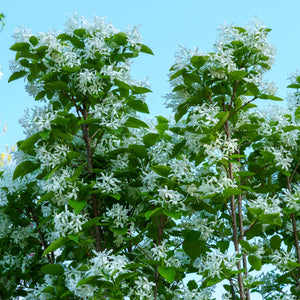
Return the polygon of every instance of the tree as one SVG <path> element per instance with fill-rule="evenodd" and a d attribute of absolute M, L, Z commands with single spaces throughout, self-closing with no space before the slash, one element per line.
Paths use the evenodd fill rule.
<path fill-rule="evenodd" d="M 167 106 L 174 108 L 175 120 L 158 115 L 155 121 L 145 122 L 137 113 L 149 113 L 144 94 L 151 92 L 146 83 L 134 81 L 130 75 L 129 61 L 142 53 L 153 54 L 149 48 L 141 43 L 140 36 L 134 26 L 123 33 L 95 17 L 92 23 L 76 15 L 68 21 L 65 33 L 32 34 L 24 29 L 16 33 L 16 43 L 10 48 L 17 53 L 10 81 L 25 77 L 28 91 L 36 100 L 45 102 L 22 120 L 28 137 L 19 143 L 14 165 L 5 167 L 1 178 L 0 251 L 0 298 L 5 299 L 21 296 L 30 299 L 213 299 L 214 285 L 219 284 L 225 288 L 224 299 L 248 299 L 257 291 L 267 299 L 300 299 L 300 256 L 297 225 L 299 196 L 298 174 L 299 160 L 299 118 L 298 101 L 300 77 L 295 76 L 290 87 L 295 89 L 293 105 L 287 110 L 263 113 L 253 103 L 256 99 L 280 101 L 272 84 L 263 81 L 263 74 L 270 69 L 274 58 L 274 48 L 267 43 L 268 29 L 255 21 L 244 27 L 225 26 L 212 54 L 183 49 L 170 71 L 170 81 L 174 91 L 168 95 Z M 272 268 L 263 279 L 264 267 L 271 264 Z M 187 281 L 186 275 L 193 275 L 194 279 Z"/>

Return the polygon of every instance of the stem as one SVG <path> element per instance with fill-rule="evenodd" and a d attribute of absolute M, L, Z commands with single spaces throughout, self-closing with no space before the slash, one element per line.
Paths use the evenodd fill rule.
<path fill-rule="evenodd" d="M 297 260 L 298 263 L 300 263 L 300 250 L 298 234 L 297 228 L 296 219 L 295 213 L 291 213 L 292 226 L 293 230 L 293 236 L 295 241 L 295 245 Z M 296 277 L 297 286 L 300 288 L 300 267 L 298 267 L 298 273 Z M 287 177 L 287 181 L 288 189 L 291 193 L 291 181 L 292 177 Z M 297 299 L 300 299 L 299 295 L 298 297 L 297 295 Z M 300 165 L 298 164 L 296 168 Z M 294 176 L 294 171 L 293 174 Z"/>

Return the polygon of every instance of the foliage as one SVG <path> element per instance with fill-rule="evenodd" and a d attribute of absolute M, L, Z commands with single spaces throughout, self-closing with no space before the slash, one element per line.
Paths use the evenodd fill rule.
<path fill-rule="evenodd" d="M 225 288 L 223 299 L 249 299 L 255 291 L 268 299 L 300 299 L 299 202 L 299 97 L 300 77 L 294 76 L 290 87 L 295 90 L 288 108 L 260 111 L 253 102 L 257 99 L 280 101 L 273 84 L 263 81 L 263 74 L 270 69 L 274 59 L 274 48 L 267 43 L 268 30 L 256 20 L 244 27 L 224 26 L 213 53 L 182 49 L 170 71 L 170 80 L 173 90 L 167 97 L 166 105 L 175 111 L 175 120 L 161 116 L 149 121 L 142 120 L 139 113 L 149 113 L 144 94 L 151 92 L 146 83 L 134 81 L 130 75 L 130 61 L 142 52 L 152 54 L 151 49 L 142 44 L 135 26 L 123 33 L 95 17 L 92 23 L 76 15 L 67 22 L 65 33 L 34 34 L 24 29 L 16 30 L 16 42 L 11 48 L 16 54 L 11 81 L 24 77 L 27 83 L 26 89 L 37 101 L 45 103 L 44 107 L 38 106 L 22 120 L 27 138 L 19 142 L 13 165 L 3 167 L 0 203 L 0 299 L 11 299 L 20 296 L 29 299 L 213 299 L 214 287 L 218 284 Z"/>

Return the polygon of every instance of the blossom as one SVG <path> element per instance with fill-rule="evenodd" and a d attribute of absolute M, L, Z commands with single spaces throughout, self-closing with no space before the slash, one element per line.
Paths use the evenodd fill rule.
<path fill-rule="evenodd" d="M 121 181 L 115 178 L 113 172 L 111 173 L 106 172 L 105 175 L 102 171 L 101 173 L 101 176 L 98 176 L 95 183 L 94 187 L 102 190 L 103 193 L 108 193 L 117 194 L 121 189 L 120 185 Z"/>

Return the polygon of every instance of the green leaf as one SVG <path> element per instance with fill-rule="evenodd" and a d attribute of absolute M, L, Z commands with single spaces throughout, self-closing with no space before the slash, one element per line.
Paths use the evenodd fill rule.
<path fill-rule="evenodd" d="M 151 92 L 153 92 L 148 88 L 140 86 L 132 86 L 132 93 L 135 94 L 143 94 Z"/>
<path fill-rule="evenodd" d="M 54 197 L 54 193 L 55 192 L 51 191 L 47 193 L 40 198 L 37 203 L 38 203 L 38 204 L 48 200 Z"/>
<path fill-rule="evenodd" d="M 12 81 L 16 80 L 25 76 L 27 73 L 25 70 L 21 70 L 23 71 L 19 71 L 12 74 L 9 78 L 8 83 Z"/>
<path fill-rule="evenodd" d="M 50 135 L 51 131 L 49 130 L 50 131 L 39 132 L 39 134 L 44 140 L 48 140 L 48 139 Z"/>
<path fill-rule="evenodd" d="M 254 255 L 249 255 L 248 258 L 248 260 L 250 264 L 256 271 L 260 271 L 262 266 L 261 260 L 256 256 Z"/>
<path fill-rule="evenodd" d="M 114 41 L 118 44 L 122 46 L 125 46 L 127 43 L 128 38 L 127 37 L 126 33 L 120 32 L 114 35 Z"/>
<path fill-rule="evenodd" d="M 177 220 L 181 217 L 181 213 L 180 211 L 176 211 L 175 213 L 175 211 L 171 211 L 163 210 L 163 212 L 165 215 L 170 217 L 176 220 Z"/>
<path fill-rule="evenodd" d="M 127 103 L 129 107 L 130 107 L 139 112 L 145 113 L 149 113 L 148 105 L 144 102 L 140 100 L 128 99 Z"/>
<path fill-rule="evenodd" d="M 220 278 L 216 277 L 218 278 L 208 279 L 205 285 L 205 287 L 209 287 L 214 285 L 224 280 L 224 278 L 220 277 L 222 278 Z"/>
<path fill-rule="evenodd" d="M 34 46 L 36 46 L 39 42 L 38 38 L 34 36 L 32 36 L 29 38 L 29 42 Z"/>
<path fill-rule="evenodd" d="M 75 36 L 70 37 L 69 39 L 73 46 L 75 46 L 75 47 L 80 49 L 84 49 L 85 45 L 84 42 L 80 40 L 81 39 Z"/>
<path fill-rule="evenodd" d="M 181 68 L 183 69 L 180 69 L 174 73 L 170 76 L 170 81 L 171 81 L 185 73 L 186 73 L 186 69 L 185 68 Z"/>
<path fill-rule="evenodd" d="M 130 146 L 129 144 L 128 150 L 136 156 L 142 158 L 147 156 L 147 152 L 144 146 L 142 145 L 135 144 L 131 144 Z"/>
<path fill-rule="evenodd" d="M 93 218 L 89 220 L 85 223 L 82 225 L 82 229 L 85 230 L 86 230 L 96 225 L 101 218 L 102 217 L 96 217 L 94 218 Z"/>
<path fill-rule="evenodd" d="M 190 280 L 187 284 L 188 287 L 190 291 L 194 290 L 194 289 L 198 288 L 198 285 L 195 280 Z"/>
<path fill-rule="evenodd" d="M 94 276 L 90 276 L 79 281 L 76 286 L 77 287 L 81 286 L 81 285 L 94 283 L 99 279 L 102 277 L 99 275 L 92 275 Z"/>
<path fill-rule="evenodd" d="M 10 47 L 10 50 L 15 51 L 28 51 L 30 47 L 30 45 L 31 44 L 27 43 L 19 42 L 21 43 L 16 43 Z"/>
<path fill-rule="evenodd" d="M 21 163 L 15 168 L 13 175 L 13 180 L 17 179 L 15 178 L 23 177 L 28 174 L 32 172 L 40 167 L 40 164 L 36 163 L 33 162 L 28 160 Z"/>
<path fill-rule="evenodd" d="M 38 93 L 35 98 L 36 101 L 41 99 L 45 97 L 46 93 L 46 91 L 42 91 L 38 92 Z"/>
<path fill-rule="evenodd" d="M 162 209 L 163 208 L 159 207 L 153 210 L 148 211 L 145 213 L 145 217 L 148 219 L 150 219 L 150 217 L 155 216 L 162 215 Z"/>
<path fill-rule="evenodd" d="M 283 101 L 283 99 L 279 97 L 272 95 L 262 94 L 258 96 L 258 98 L 263 99 L 270 100 L 279 101 Z"/>
<path fill-rule="evenodd" d="M 79 235 L 68 235 L 67 237 L 71 240 L 75 242 L 77 245 L 79 242 Z"/>
<path fill-rule="evenodd" d="M 168 177 L 172 169 L 171 167 L 162 165 L 154 165 L 156 166 L 151 166 L 151 169 L 156 173 L 161 176 L 166 177 Z"/>
<path fill-rule="evenodd" d="M 160 139 L 160 135 L 155 133 L 149 133 L 144 136 L 143 137 L 143 141 L 147 149 L 148 148 L 152 146 Z"/>
<path fill-rule="evenodd" d="M 161 276 L 166 279 L 167 282 L 171 284 L 175 279 L 176 271 L 177 270 L 173 267 L 166 267 L 164 268 L 160 266 L 158 266 L 158 271 Z"/>
<path fill-rule="evenodd" d="M 143 44 L 139 45 L 141 46 L 140 51 L 141 52 L 149 54 L 154 55 L 154 54 L 151 49 L 147 46 Z"/>
<path fill-rule="evenodd" d="M 240 240 L 239 242 L 242 247 L 246 250 L 251 253 L 252 251 L 252 247 L 248 242 L 244 240 Z"/>
<path fill-rule="evenodd" d="M 116 228 L 110 227 L 109 229 L 113 232 L 117 234 L 123 235 L 127 233 L 128 232 L 128 228 L 124 227 L 125 228 Z"/>
<path fill-rule="evenodd" d="M 75 73 L 81 70 L 81 67 L 79 66 L 70 67 L 68 66 L 63 66 L 62 69 L 63 72 L 70 73 Z"/>
<path fill-rule="evenodd" d="M 294 88 L 299 89 L 300 88 L 300 84 L 291 84 L 286 87 L 288 88 Z"/>
<path fill-rule="evenodd" d="M 45 83 L 45 87 L 46 89 L 51 91 L 58 90 L 65 90 L 65 91 L 69 89 L 66 83 L 67 82 L 61 81 L 52 81 L 54 82 Z"/>
<path fill-rule="evenodd" d="M 216 116 L 219 120 L 219 122 L 215 125 L 214 130 L 217 131 L 227 120 L 229 116 L 229 112 L 228 111 L 226 112 L 221 112 L 216 115 Z"/>
<path fill-rule="evenodd" d="M 149 126 L 144 122 L 138 119 L 133 117 L 129 117 L 125 124 L 127 127 L 136 128 L 149 128 Z"/>
<path fill-rule="evenodd" d="M 43 256 L 47 255 L 48 253 L 56 250 L 64 245 L 68 240 L 66 237 L 62 237 L 56 240 L 46 248 L 42 255 Z"/>
<path fill-rule="evenodd" d="M 184 241 L 182 246 L 185 253 L 191 258 L 192 262 L 198 257 L 205 253 L 205 252 L 209 251 L 209 249 L 206 245 L 205 242 L 198 240 L 191 242 Z"/>
<path fill-rule="evenodd" d="M 84 207 L 86 206 L 87 202 L 86 200 L 82 201 L 76 201 L 76 200 L 74 201 L 70 199 L 69 198 L 69 202 L 68 200 L 70 206 L 74 209 L 76 214 L 79 214 Z"/>
<path fill-rule="evenodd" d="M 64 269 L 61 265 L 57 264 L 49 264 L 45 265 L 41 267 L 41 271 L 46 274 L 60 276 L 58 275 L 62 275 L 64 273 Z"/>
<path fill-rule="evenodd" d="M 209 56 L 193 56 L 191 59 L 191 63 L 194 67 L 199 68 L 200 68 L 205 65 L 206 61 L 208 60 Z"/>
<path fill-rule="evenodd" d="M 270 240 L 270 245 L 273 250 L 277 250 L 275 249 L 279 250 L 281 245 L 281 239 L 279 235 L 274 235 Z"/>
<path fill-rule="evenodd" d="M 245 77 L 246 74 L 247 76 L 247 72 L 245 71 L 239 70 L 235 70 L 237 71 L 233 71 L 229 73 L 228 74 L 229 77 L 234 80 L 240 80 Z"/>

